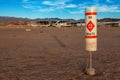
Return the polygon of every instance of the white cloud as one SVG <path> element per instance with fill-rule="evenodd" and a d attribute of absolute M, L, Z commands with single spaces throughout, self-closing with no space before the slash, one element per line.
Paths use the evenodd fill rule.
<path fill-rule="evenodd" d="M 62 1 L 58 0 L 54 1 L 55 0 L 51 1 L 43 1 L 42 4 L 45 5 L 50 6 L 46 9 L 47 8 L 41 8 L 43 9 L 38 11 L 45 12 L 51 11 L 64 9 L 69 8 L 76 8 L 78 6 L 74 4 L 69 4 L 65 3 L 69 0 L 64 0 Z M 52 8 L 53 9 L 50 8 L 51 6 Z"/>
<path fill-rule="evenodd" d="M 49 1 L 43 1 L 42 4 L 47 5 L 54 5 Z"/>
<path fill-rule="evenodd" d="M 115 4 L 117 5 L 110 5 L 110 6 L 106 4 L 105 6 L 104 3 L 99 3 L 100 0 L 93 0 L 93 3 L 89 2 L 79 3 L 81 4 L 77 3 L 79 4 L 74 4 L 71 2 L 69 2 L 74 0 L 61 0 L 63 1 L 59 0 L 41 0 L 38 4 L 38 1 L 36 0 L 32 1 L 34 0 L 21 0 L 25 3 L 22 5 L 24 8 L 34 9 L 40 12 L 46 12 L 59 11 L 63 11 L 61 10 L 67 11 L 71 14 L 79 14 L 84 13 L 84 9 L 87 7 L 96 7 L 98 8 L 98 12 L 120 12 L 119 5 Z M 111 0 L 106 0 L 106 2 L 114 2 Z M 74 11 L 70 11 L 71 9 Z M 73 8 L 75 9 L 73 10 L 72 8 Z"/>
<path fill-rule="evenodd" d="M 92 4 L 88 3 L 84 3 L 82 4 L 78 4 L 78 8 L 80 9 L 84 9 L 88 7 L 97 7 L 97 5 Z"/>
<path fill-rule="evenodd" d="M 30 5 L 22 5 L 22 7 L 30 9 L 34 9 L 34 6 Z"/>
<path fill-rule="evenodd" d="M 120 12 L 119 8 L 117 7 L 119 6 L 110 6 L 102 5 L 104 6 L 99 6 L 98 8 L 98 12 Z"/>
<path fill-rule="evenodd" d="M 66 4 L 64 5 L 63 5 L 55 7 L 55 9 L 59 9 L 57 10 L 63 9 L 65 9 L 68 8 L 66 9 L 70 8 L 68 9 L 72 8 L 76 8 L 78 6 L 74 4 Z"/>
<path fill-rule="evenodd" d="M 97 11 L 100 12 L 120 12 L 119 6 L 117 5 L 110 5 L 112 6 L 104 5 L 98 5 L 97 7 Z M 87 7 L 93 7 L 91 6 L 93 5 L 89 6 L 85 4 L 80 4 L 82 5 L 79 4 L 80 9 L 79 7 L 79 9 L 75 11 L 71 11 L 70 14 L 79 14 L 84 13 L 84 9 Z M 83 7 L 80 7 L 81 6 Z"/>
<path fill-rule="evenodd" d="M 72 11 L 68 13 L 72 14 L 81 14 L 85 12 L 83 11 Z"/>
<path fill-rule="evenodd" d="M 37 11 L 44 12 L 49 12 L 54 11 L 54 8 L 42 8 Z"/>
<path fill-rule="evenodd" d="M 69 4 L 65 6 L 67 7 L 65 8 L 76 8 L 78 6 L 74 4 Z"/>
<path fill-rule="evenodd" d="M 60 2 L 62 1 L 59 2 L 55 1 L 43 1 L 42 4 L 52 6 L 64 5 L 66 3 L 64 1 Z"/>

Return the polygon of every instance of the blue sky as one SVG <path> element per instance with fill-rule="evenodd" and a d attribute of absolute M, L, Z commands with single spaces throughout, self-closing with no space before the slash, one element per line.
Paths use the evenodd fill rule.
<path fill-rule="evenodd" d="M 55 17 L 65 19 L 69 18 L 78 19 L 84 19 L 84 12 L 86 7 L 97 7 L 98 11 L 98 16 L 99 20 L 101 18 L 120 18 L 120 0 L 0 0 L 0 16 L 10 16 L 17 17 L 30 18 L 34 19 L 35 18 L 57 18 Z"/>

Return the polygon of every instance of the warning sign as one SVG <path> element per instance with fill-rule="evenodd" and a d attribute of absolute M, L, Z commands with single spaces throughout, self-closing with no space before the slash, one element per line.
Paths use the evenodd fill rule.
<path fill-rule="evenodd" d="M 98 10 L 94 7 L 89 7 L 91 8 L 86 8 L 85 13 L 85 17 L 86 15 L 85 20 L 85 26 L 86 24 L 85 31 L 86 45 L 86 50 L 89 51 L 96 51 L 97 49 L 97 12 L 96 11 Z"/>
<path fill-rule="evenodd" d="M 94 25 L 92 21 L 89 21 L 87 25 L 87 29 L 91 32 L 95 26 Z"/>

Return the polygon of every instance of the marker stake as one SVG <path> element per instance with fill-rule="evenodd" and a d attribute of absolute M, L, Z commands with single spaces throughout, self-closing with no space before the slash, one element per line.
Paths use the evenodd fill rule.
<path fill-rule="evenodd" d="M 85 31 L 86 45 L 86 51 L 90 52 L 88 53 L 89 55 L 89 66 L 86 71 L 87 71 L 87 74 L 90 75 L 95 75 L 95 70 L 92 66 L 92 53 L 95 51 L 97 51 L 97 15 L 96 8 L 94 7 L 89 7 L 91 8 L 86 8 L 85 13 L 85 21 L 86 27 L 85 28 L 86 30 Z"/>
<path fill-rule="evenodd" d="M 87 70 L 87 74 L 90 75 L 95 75 L 95 70 L 92 66 L 92 52 L 90 50 L 89 55 L 89 68 Z"/>

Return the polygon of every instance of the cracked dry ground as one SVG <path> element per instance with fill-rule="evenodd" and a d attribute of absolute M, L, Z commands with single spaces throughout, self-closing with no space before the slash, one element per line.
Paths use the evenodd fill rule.
<path fill-rule="evenodd" d="M 72 27 L 70 28 L 60 28 L 62 29 L 54 28 L 40 28 L 34 29 L 33 28 L 31 32 L 25 32 L 25 29 L 0 29 L 0 80 L 120 80 L 120 32 L 120 28 L 105 28 L 99 27 L 98 30 L 98 51 L 93 53 L 93 66 L 96 70 L 96 75 L 94 76 L 89 76 L 84 73 L 86 66 L 88 63 L 88 54 L 85 50 L 85 46 L 84 29 L 82 28 L 78 28 Z"/>

